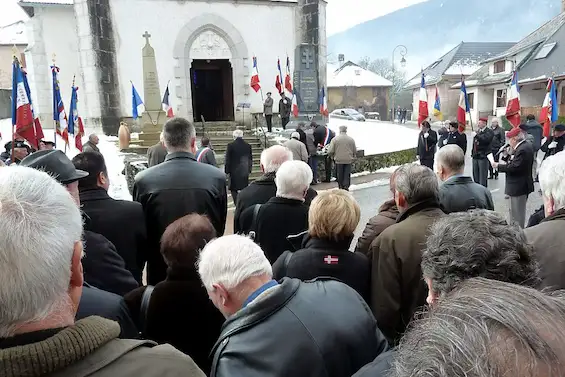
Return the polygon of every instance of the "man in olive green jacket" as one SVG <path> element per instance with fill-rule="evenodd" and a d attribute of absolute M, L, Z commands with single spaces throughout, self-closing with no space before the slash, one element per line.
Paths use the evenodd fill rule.
<path fill-rule="evenodd" d="M 347 126 L 340 126 L 339 128 L 340 134 L 333 139 L 332 140 L 329 146 L 328 151 L 329 156 L 334 159 L 336 165 L 338 185 L 340 189 L 349 190 L 351 177 L 352 165 L 357 156 L 357 147 L 354 139 L 347 134 Z"/>
<path fill-rule="evenodd" d="M 0 222 L 0 241 L 2 257 L 8 263 L 0 263 L 0 275 L 2 279 L 0 286 L 0 376 L 23 377 L 41 376 L 58 377 L 105 377 L 174 376 L 205 377 L 191 358 L 168 345 L 157 345 L 153 342 L 140 340 L 119 340 L 120 326 L 115 322 L 96 316 L 89 317 L 75 322 L 75 316 L 81 297 L 84 278 L 81 260 L 83 254 L 82 237 L 82 217 L 72 195 L 78 195 L 78 188 L 70 184 L 65 188 L 46 173 L 26 166 L 0 169 L 0 218 L 7 220 Z M 68 179 L 88 175 L 85 171 L 60 169 L 59 173 Z M 56 164 L 48 167 L 54 169 Z"/>

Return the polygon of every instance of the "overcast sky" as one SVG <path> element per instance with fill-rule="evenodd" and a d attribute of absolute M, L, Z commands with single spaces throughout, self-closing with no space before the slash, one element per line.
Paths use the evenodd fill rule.
<path fill-rule="evenodd" d="M 360 23 L 370 20 L 402 8 L 421 2 L 426 0 L 328 0 L 327 15 L 327 31 L 329 35 L 345 30 Z M 0 26 L 8 24 L 25 18 L 25 14 L 17 4 L 17 0 L 0 0 L 0 7 L 2 10 L 0 13 Z"/>

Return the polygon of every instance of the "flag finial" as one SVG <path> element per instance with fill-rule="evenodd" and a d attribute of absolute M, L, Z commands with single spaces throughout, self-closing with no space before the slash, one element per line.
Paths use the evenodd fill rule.
<path fill-rule="evenodd" d="M 56 62 L 56 55 L 54 52 L 52 55 L 52 62 L 54 66 Z"/>

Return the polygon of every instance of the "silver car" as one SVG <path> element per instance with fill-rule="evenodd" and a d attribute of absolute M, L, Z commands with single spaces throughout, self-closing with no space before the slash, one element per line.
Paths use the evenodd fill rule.
<path fill-rule="evenodd" d="M 343 119 L 357 121 L 364 121 L 366 120 L 364 116 L 360 113 L 357 111 L 353 109 L 336 109 L 330 113 L 330 117 L 332 118 L 339 119 Z"/>

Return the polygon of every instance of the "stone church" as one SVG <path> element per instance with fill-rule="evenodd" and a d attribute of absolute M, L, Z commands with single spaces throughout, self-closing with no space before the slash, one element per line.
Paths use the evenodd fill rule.
<path fill-rule="evenodd" d="M 286 56 L 289 56 L 295 89 L 300 95 L 299 110 L 304 114 L 318 112 L 318 91 L 326 85 L 327 40 L 326 35 L 326 0 L 20 0 L 19 5 L 31 16 L 27 24 L 29 44 L 25 54 L 34 103 L 45 126 L 49 126 L 52 115 L 52 82 L 50 66 L 55 62 L 60 69 L 59 80 L 65 107 L 69 106 L 72 80 L 76 75 L 76 84 L 79 88 L 79 111 L 88 127 L 100 127 L 108 134 L 116 134 L 120 119 L 132 116 L 131 80 L 139 93 L 143 93 L 142 49 L 147 39 L 155 51 L 160 90 L 163 94 L 168 83 L 170 92 L 170 102 L 176 115 L 187 117 L 190 121 L 200 121 L 202 115 L 208 121 L 242 121 L 245 112 L 247 122 L 251 121 L 250 112 L 262 112 L 262 96 L 250 87 L 252 57 L 256 55 L 263 93 L 273 92 L 276 112 L 279 97 L 274 84 L 278 72 L 276 59 L 280 57 L 282 74 L 286 75 Z"/>

